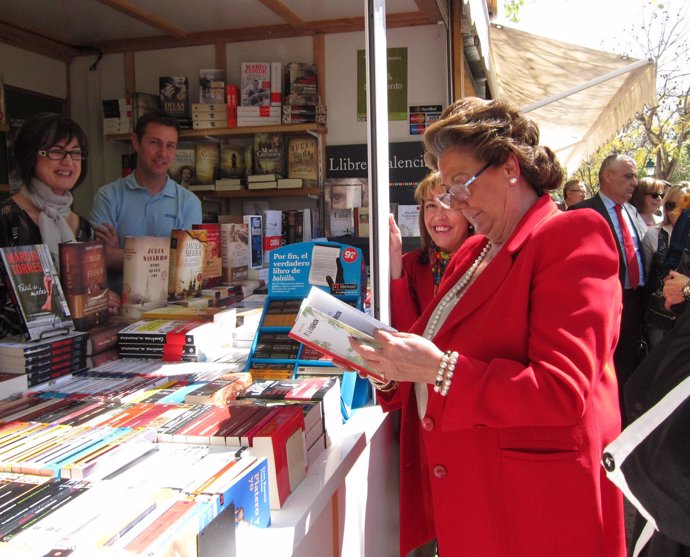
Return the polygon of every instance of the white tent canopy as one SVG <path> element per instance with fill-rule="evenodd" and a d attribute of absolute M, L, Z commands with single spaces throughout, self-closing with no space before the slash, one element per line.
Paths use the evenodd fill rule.
<path fill-rule="evenodd" d="M 574 173 L 582 161 L 590 156 L 646 105 L 656 106 L 656 75 L 654 62 L 643 63 L 606 52 L 566 43 L 503 26 L 490 25 L 490 36 L 492 67 L 493 97 L 507 100 L 529 112 L 529 116 L 540 126 L 541 143 L 553 149 L 570 176 Z M 542 100 L 561 96 L 558 100 L 539 107 Z M 572 91 L 587 83 L 598 83 L 577 92 Z M 601 77 L 610 75 L 616 76 L 599 83 Z"/>

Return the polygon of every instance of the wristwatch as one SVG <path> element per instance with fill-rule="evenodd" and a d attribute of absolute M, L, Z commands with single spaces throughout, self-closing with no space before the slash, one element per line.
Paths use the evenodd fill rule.
<path fill-rule="evenodd" d="M 682 296 L 686 299 L 684 300 L 690 300 L 690 281 L 689 281 L 682 287 L 681 292 Z"/>

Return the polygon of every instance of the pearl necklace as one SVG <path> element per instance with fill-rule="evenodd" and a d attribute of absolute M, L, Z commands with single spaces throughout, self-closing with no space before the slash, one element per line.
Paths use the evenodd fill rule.
<path fill-rule="evenodd" d="M 448 291 L 440 301 L 431 316 L 423 336 L 428 339 L 433 339 L 439 325 L 439 322 L 447 307 L 452 302 L 453 306 L 456 303 L 461 292 L 467 287 L 478 267 L 486 257 L 491 247 L 491 241 L 488 239 L 486 244 L 476 259 L 471 266 L 452 288 Z"/>

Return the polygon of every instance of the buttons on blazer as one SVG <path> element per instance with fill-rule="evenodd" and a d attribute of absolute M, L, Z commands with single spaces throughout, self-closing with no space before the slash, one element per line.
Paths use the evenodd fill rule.
<path fill-rule="evenodd" d="M 614 471 L 616 469 L 616 465 L 614 457 L 609 452 L 605 452 L 602 457 L 602 462 L 604 467 L 609 473 Z"/>
<path fill-rule="evenodd" d="M 429 417 L 426 417 L 421 420 L 421 425 L 422 429 L 428 432 L 432 431 L 435 427 L 435 423 L 433 419 Z"/>
<path fill-rule="evenodd" d="M 446 469 L 443 465 L 437 464 L 438 465 L 434 465 L 432 470 L 433 472 L 434 477 L 441 479 L 445 478 L 447 474 L 447 470 Z"/>

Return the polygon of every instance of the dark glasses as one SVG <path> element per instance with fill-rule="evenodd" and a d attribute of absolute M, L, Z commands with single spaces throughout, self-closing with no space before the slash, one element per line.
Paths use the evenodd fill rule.
<path fill-rule="evenodd" d="M 648 195 L 655 199 L 660 199 L 662 198 L 664 194 L 663 193 L 654 192 L 650 192 L 645 194 L 646 195 Z"/>

